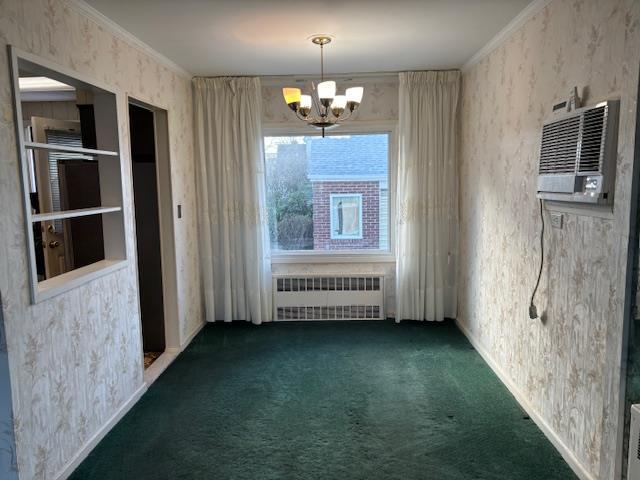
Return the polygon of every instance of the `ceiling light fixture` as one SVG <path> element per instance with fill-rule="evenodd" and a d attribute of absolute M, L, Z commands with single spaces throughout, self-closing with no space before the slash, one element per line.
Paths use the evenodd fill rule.
<path fill-rule="evenodd" d="M 76 89 L 74 87 L 50 78 L 41 76 L 37 77 L 19 77 L 19 90 L 22 92 L 39 92 L 62 91 L 72 91 Z"/>
<path fill-rule="evenodd" d="M 320 46 L 321 82 L 316 85 L 312 81 L 312 91 L 311 95 L 302 94 L 301 89 L 288 87 L 283 88 L 283 95 L 286 103 L 296 114 L 299 119 L 316 128 L 321 129 L 323 138 L 326 129 L 334 128 L 350 117 L 360 104 L 363 96 L 363 87 L 353 87 L 347 88 L 344 94 L 336 94 L 336 81 L 324 81 L 324 59 L 323 52 L 324 46 L 331 42 L 331 38 L 326 35 L 319 35 L 311 38 L 312 43 Z"/>

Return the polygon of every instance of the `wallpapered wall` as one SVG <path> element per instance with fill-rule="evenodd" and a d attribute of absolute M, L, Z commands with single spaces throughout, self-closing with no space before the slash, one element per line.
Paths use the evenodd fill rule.
<path fill-rule="evenodd" d="M 348 85 L 336 78 L 339 89 L 349 86 L 358 85 L 364 86 L 365 91 L 361 106 L 351 121 L 345 123 L 344 128 L 349 128 L 349 122 L 358 125 L 373 124 L 377 122 L 396 123 L 398 118 L 398 86 L 397 77 L 368 78 L 350 80 Z M 391 262 L 377 263 L 321 264 L 317 263 L 295 264 L 275 264 L 272 268 L 273 273 L 312 274 L 342 275 L 346 274 L 371 273 L 383 275 L 385 279 L 385 304 L 388 316 L 393 316 L 395 312 L 395 263 Z M 289 126 L 298 133 L 301 123 L 283 101 L 282 92 L 282 86 L 297 86 L 292 80 L 273 81 L 263 80 L 263 122 L 268 127 L 285 127 Z M 303 84 L 299 88 L 309 91 L 308 87 Z M 332 132 L 339 133 L 341 127 Z M 314 132 L 309 126 L 309 132 Z"/>
<path fill-rule="evenodd" d="M 197 257 L 197 228 L 195 212 L 191 93 L 190 79 L 165 67 L 88 18 L 64 0 L 0 0 L 0 79 L 0 211 L 0 230 L 4 235 L 0 255 L 0 276 L 11 377 L 18 462 L 21 479 L 54 478 L 82 447 L 143 384 L 136 269 L 134 260 L 126 268 L 35 306 L 30 306 L 18 161 L 15 140 L 9 66 L 6 45 L 10 44 L 103 82 L 142 101 L 168 108 L 174 201 L 183 205 L 183 218 L 176 221 L 179 318 L 182 342 L 202 323 Z M 119 95 L 119 126 L 123 149 L 121 155 L 125 176 L 124 201 L 128 258 L 135 259 L 131 175 L 125 96 Z"/>
<path fill-rule="evenodd" d="M 18 476 L 17 469 L 17 460 L 15 450 L 15 446 L 10 379 L 7 349 L 2 308 L 2 299 L 0 295 L 0 477 L 4 480 L 17 480 Z"/>
<path fill-rule="evenodd" d="M 635 0 L 554 0 L 483 60 L 463 74 L 460 210 L 461 229 L 459 322 L 468 329 L 594 478 L 612 479 L 618 417 L 618 389 L 623 323 L 623 302 L 628 236 L 628 221 L 640 44 L 640 3 Z M 574 84 L 583 90 L 587 105 L 611 98 L 621 98 L 621 108 L 615 207 L 608 219 L 565 213 L 563 229 L 548 229 L 545 235 L 546 255 L 544 274 L 537 302 L 546 320 L 532 322 L 528 317 L 528 304 L 539 261 L 539 221 L 536 187 L 537 157 L 541 127 L 555 101 L 565 98 Z"/>

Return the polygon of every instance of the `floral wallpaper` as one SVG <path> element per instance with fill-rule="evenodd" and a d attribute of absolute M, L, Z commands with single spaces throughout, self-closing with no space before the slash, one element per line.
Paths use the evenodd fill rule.
<path fill-rule="evenodd" d="M 4 329 L 4 320 L 1 307 L 2 303 L 2 299 L 0 296 L 0 478 L 7 480 L 17 480 L 18 476 L 17 469 L 17 461 L 15 449 L 15 438 L 13 423 L 12 405 L 8 359 L 5 334 Z"/>
<path fill-rule="evenodd" d="M 395 313 L 395 262 L 385 262 L 383 263 L 345 263 L 337 264 L 321 263 L 273 264 L 272 269 L 273 274 L 301 274 L 305 275 L 374 273 L 384 276 L 385 290 L 385 306 L 387 316 L 393 317 Z M 350 85 L 362 85 L 365 89 L 362 103 L 355 116 L 351 121 L 355 123 L 362 122 L 398 122 L 398 80 L 396 76 L 388 77 L 372 77 L 359 80 L 353 80 Z M 263 82 L 263 122 L 270 127 L 289 127 L 300 129 L 301 122 L 295 118 L 292 111 L 284 103 L 282 95 L 282 86 L 296 85 L 290 81 L 282 80 L 281 85 L 273 82 Z M 338 81 L 338 88 L 343 87 L 345 83 Z M 307 86 L 301 87 L 308 90 Z"/>
<path fill-rule="evenodd" d="M 91 19 L 64 0 L 0 0 L 0 51 L 4 57 L 0 64 L 0 171 L 0 225 L 5 240 L 0 248 L 0 281 L 11 379 L 17 460 L 21 479 L 54 479 L 91 438 L 143 384 L 141 339 L 135 261 L 130 261 L 129 266 L 37 305 L 30 305 L 23 217 L 8 58 L 5 46 L 9 44 L 96 79 L 118 89 L 119 126 L 123 149 L 121 153 L 124 175 L 124 203 L 128 259 L 135 259 L 131 172 L 125 93 L 141 100 L 168 109 L 174 201 L 183 205 L 183 217 L 175 222 L 180 333 L 183 343 L 202 322 L 194 184 L 191 86 L 189 77 L 167 68 Z"/>
<path fill-rule="evenodd" d="M 640 3 L 636 0 L 553 0 L 490 54 L 463 74 L 461 167 L 460 172 L 460 218 L 459 321 L 478 340 L 587 471 L 602 480 L 614 478 L 619 407 L 619 375 L 623 329 L 623 301 L 625 283 L 631 177 L 640 54 Z M 535 282 L 539 259 L 539 205 L 535 195 L 538 150 L 542 123 L 550 114 L 552 104 L 568 96 L 569 89 L 576 84 L 586 105 L 614 97 L 621 100 L 615 205 L 611 215 L 591 216 L 565 212 L 563 229 L 546 228 L 545 237 L 545 263 L 541 286 L 536 301 L 544 319 L 533 321 L 528 318 L 529 297 Z"/>

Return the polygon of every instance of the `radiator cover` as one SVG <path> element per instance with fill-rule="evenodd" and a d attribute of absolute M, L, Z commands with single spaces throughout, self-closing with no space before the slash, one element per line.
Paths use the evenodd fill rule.
<path fill-rule="evenodd" d="M 368 320 L 385 318 L 384 299 L 384 277 L 378 274 L 361 274 L 346 276 L 324 275 L 274 275 L 274 307 L 275 319 L 279 321 L 320 320 Z"/>

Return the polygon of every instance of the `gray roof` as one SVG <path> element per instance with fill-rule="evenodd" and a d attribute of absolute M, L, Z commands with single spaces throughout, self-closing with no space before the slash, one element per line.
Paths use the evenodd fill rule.
<path fill-rule="evenodd" d="M 323 177 L 343 176 L 350 177 L 379 177 L 386 176 L 388 172 L 388 134 L 368 134 L 367 135 L 331 136 L 323 138 L 317 136 L 304 138 L 307 146 L 307 157 L 309 161 L 309 176 L 312 180 Z"/>

